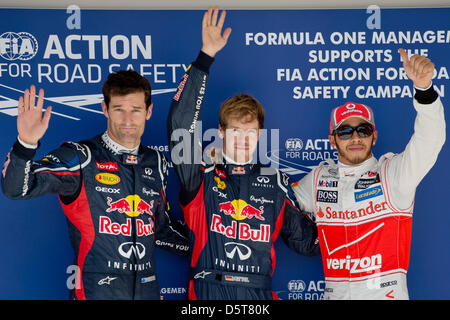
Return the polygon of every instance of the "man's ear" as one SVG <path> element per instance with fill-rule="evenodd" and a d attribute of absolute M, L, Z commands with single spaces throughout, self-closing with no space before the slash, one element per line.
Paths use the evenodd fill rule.
<path fill-rule="evenodd" d="M 153 103 L 151 103 L 147 110 L 146 120 L 149 120 L 151 118 L 153 106 Z"/>
<path fill-rule="evenodd" d="M 218 131 L 219 137 L 222 139 L 224 139 L 225 133 L 225 129 L 224 131 L 220 124 L 219 123 Z"/>
<path fill-rule="evenodd" d="M 372 145 L 373 147 L 376 143 L 378 135 L 378 131 L 376 129 L 373 133 L 373 140 Z"/>
<path fill-rule="evenodd" d="M 103 113 L 104 113 L 105 117 L 109 119 L 108 109 L 106 104 L 104 100 L 103 99 L 101 105 L 102 109 Z"/>
<path fill-rule="evenodd" d="M 337 149 L 336 144 L 335 138 L 334 135 L 329 135 L 328 138 L 330 142 L 330 145 L 335 149 Z"/>

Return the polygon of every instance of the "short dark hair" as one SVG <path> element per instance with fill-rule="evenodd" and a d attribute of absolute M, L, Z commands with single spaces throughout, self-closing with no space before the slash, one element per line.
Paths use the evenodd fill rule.
<path fill-rule="evenodd" d="M 221 107 L 219 111 L 219 123 L 222 128 L 227 128 L 228 120 L 232 118 L 244 120 L 246 122 L 250 122 L 256 119 L 258 122 L 260 129 L 264 128 L 264 122 L 265 114 L 264 109 L 260 102 L 257 99 L 250 95 L 241 93 L 228 99 L 222 103 Z"/>
<path fill-rule="evenodd" d="M 117 95 L 121 96 L 137 92 L 144 92 L 145 96 L 146 109 L 151 105 L 151 86 L 148 80 L 135 71 L 133 70 L 121 70 L 116 72 L 110 73 L 107 79 L 103 85 L 102 90 L 103 95 L 106 106 L 109 107 L 109 103 L 112 95 Z"/>

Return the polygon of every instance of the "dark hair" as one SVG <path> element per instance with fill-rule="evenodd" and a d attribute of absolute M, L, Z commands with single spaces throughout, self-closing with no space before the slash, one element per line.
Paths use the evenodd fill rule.
<path fill-rule="evenodd" d="M 106 106 L 109 107 L 109 103 L 112 95 L 117 95 L 121 96 L 137 92 L 144 92 L 145 96 L 146 109 L 151 105 L 151 86 L 148 80 L 135 71 L 133 70 L 121 70 L 116 72 L 110 73 L 107 79 L 103 85 L 102 90 L 103 95 Z"/>
<path fill-rule="evenodd" d="M 264 126 L 264 119 L 265 115 L 264 108 L 258 100 L 251 96 L 247 94 L 239 94 L 235 96 L 228 99 L 222 103 L 219 113 L 219 123 L 222 128 L 227 128 L 229 118 L 241 119 L 247 122 L 251 122 L 255 119 L 258 120 L 259 127 L 261 130 Z"/>

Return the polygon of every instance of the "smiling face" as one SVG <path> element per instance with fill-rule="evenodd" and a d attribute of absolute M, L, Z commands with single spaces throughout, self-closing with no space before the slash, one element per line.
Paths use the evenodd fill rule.
<path fill-rule="evenodd" d="M 219 135 L 223 142 L 223 153 L 228 157 L 232 159 L 237 163 L 241 164 L 250 162 L 253 154 L 256 149 L 259 138 L 260 131 L 264 126 L 264 120 L 265 114 L 264 109 L 257 99 L 247 94 L 239 94 L 230 98 L 223 102 L 219 111 Z"/>
<path fill-rule="evenodd" d="M 355 130 L 350 139 L 346 140 L 340 139 L 337 134 L 329 135 L 329 139 L 332 146 L 337 149 L 338 153 L 338 158 L 341 163 L 349 165 L 356 165 L 361 163 L 368 159 L 372 156 L 372 148 L 375 144 L 377 139 L 377 132 L 376 129 L 370 137 L 361 138 Z M 344 121 L 340 126 L 341 127 L 348 125 L 354 127 L 367 122 L 362 119 L 357 117 L 351 117 Z"/>
<path fill-rule="evenodd" d="M 242 119 L 232 118 L 228 119 L 228 123 L 226 128 L 222 128 L 219 124 L 219 135 L 223 140 L 223 153 L 232 159 L 237 163 L 246 163 L 250 161 L 258 143 L 260 130 L 259 129 L 259 123 L 257 119 L 250 120 L 250 115 Z"/>
<path fill-rule="evenodd" d="M 139 145 L 141 137 L 144 132 L 146 119 L 147 121 L 151 118 L 153 103 L 147 109 L 144 91 L 139 91 L 123 95 L 112 95 L 110 99 L 108 108 L 103 100 L 102 105 L 103 112 L 107 118 L 107 128 L 108 134 L 112 140 L 127 148 L 133 148 Z"/>

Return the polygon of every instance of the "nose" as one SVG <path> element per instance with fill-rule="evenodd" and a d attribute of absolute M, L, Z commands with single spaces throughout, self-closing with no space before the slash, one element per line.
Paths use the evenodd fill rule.
<path fill-rule="evenodd" d="M 133 123 L 133 122 L 132 118 L 133 120 L 132 114 L 133 116 L 132 112 L 126 111 L 128 112 L 124 112 L 123 115 L 122 120 L 125 125 L 129 125 Z"/>
<path fill-rule="evenodd" d="M 356 130 L 354 130 L 350 139 L 353 140 L 360 140 L 360 136 L 358 134 Z"/>

